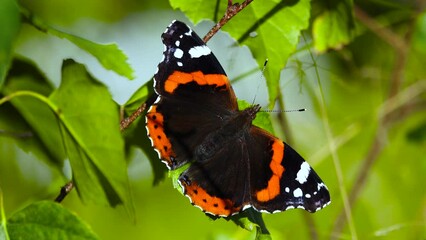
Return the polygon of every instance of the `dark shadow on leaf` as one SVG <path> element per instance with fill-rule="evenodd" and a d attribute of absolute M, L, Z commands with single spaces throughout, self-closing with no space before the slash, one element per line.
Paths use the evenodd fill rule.
<path fill-rule="evenodd" d="M 158 157 L 158 154 L 154 150 L 151 145 L 151 143 L 147 135 L 147 132 L 145 126 L 145 119 L 144 114 L 136 119 L 123 133 L 125 138 L 126 151 L 127 155 L 130 151 L 132 145 L 141 149 L 147 157 L 151 165 L 153 172 L 154 176 L 153 185 L 156 185 L 162 181 L 165 177 L 167 172 L 167 168 L 161 161 Z M 145 113 L 153 103 L 157 97 L 154 92 L 152 87 L 153 85 L 153 80 L 151 79 L 142 87 L 148 86 L 148 94 L 137 101 L 132 103 L 132 106 L 139 106 L 144 103 L 148 104 L 144 112 Z M 125 111 L 129 116 L 133 110 L 129 111 L 125 110 Z"/>

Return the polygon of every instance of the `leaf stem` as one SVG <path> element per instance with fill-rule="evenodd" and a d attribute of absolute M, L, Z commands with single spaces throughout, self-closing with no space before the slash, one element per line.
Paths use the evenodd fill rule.
<path fill-rule="evenodd" d="M 1 236 L 1 232 L 3 231 L 4 233 L 5 240 L 9 240 L 10 238 L 8 234 L 7 228 L 6 223 L 7 225 L 6 217 L 3 206 L 3 194 L 1 188 L 0 189 L 0 227 L 4 229 L 2 230 L 0 229 L 0 238 Z"/>
<path fill-rule="evenodd" d="M 23 91 L 17 91 L 10 94 L 0 99 L 0 105 L 12 100 L 13 98 L 17 97 L 26 96 L 33 97 L 43 102 L 51 108 L 53 112 L 59 115 L 60 111 L 58 107 L 54 104 L 45 96 L 36 92 L 25 90 L 21 90 Z"/>

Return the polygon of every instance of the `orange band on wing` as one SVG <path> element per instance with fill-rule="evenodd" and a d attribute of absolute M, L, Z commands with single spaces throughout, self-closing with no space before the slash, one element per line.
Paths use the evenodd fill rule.
<path fill-rule="evenodd" d="M 218 197 L 212 196 L 197 184 L 193 182 L 189 185 L 184 181 L 181 181 L 181 184 L 184 189 L 184 193 L 191 199 L 192 204 L 198 206 L 204 211 L 210 213 L 214 215 L 225 216 L 229 216 L 240 211 L 242 207 L 235 207 L 233 202 L 229 199 L 222 199 Z"/>
<path fill-rule="evenodd" d="M 153 104 L 146 115 L 147 122 L 146 124 L 148 131 L 148 136 L 152 141 L 152 146 L 156 149 L 160 156 L 159 157 L 164 160 L 168 162 L 169 166 L 173 165 L 172 164 L 171 157 L 175 157 L 175 154 L 172 149 L 172 145 L 170 141 L 166 135 L 164 131 L 164 127 L 163 125 L 164 119 L 163 115 L 159 112 L 157 112 L 157 106 Z"/>
<path fill-rule="evenodd" d="M 186 84 L 195 81 L 199 85 L 210 85 L 223 86 L 227 84 L 228 82 L 226 75 L 220 74 L 204 74 L 200 71 L 189 73 L 182 72 L 178 71 L 174 71 L 168 78 L 165 82 L 164 87 L 166 92 L 173 93 L 180 84 Z"/>
<path fill-rule="evenodd" d="M 281 164 L 284 156 L 284 144 L 281 140 L 276 140 L 272 145 L 272 152 L 273 150 L 272 160 L 269 166 L 273 174 L 271 178 L 269 179 L 267 187 L 257 192 L 256 193 L 256 197 L 258 201 L 263 202 L 269 201 L 279 195 L 281 190 L 280 185 L 280 180 L 285 169 Z"/>

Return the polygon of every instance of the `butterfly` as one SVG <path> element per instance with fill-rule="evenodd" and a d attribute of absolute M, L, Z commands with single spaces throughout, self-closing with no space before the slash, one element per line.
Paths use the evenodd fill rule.
<path fill-rule="evenodd" d="M 261 212 L 273 213 L 295 208 L 301 208 L 313 213 L 330 204 L 330 195 L 326 186 L 317 174 L 303 158 L 287 144 L 263 129 L 253 125 L 253 121 L 260 109 L 258 104 L 242 110 L 238 108 L 236 97 L 224 70 L 212 52 L 194 31 L 184 23 L 174 20 L 161 36 L 164 46 L 163 60 L 159 64 L 154 79 L 154 88 L 157 98 L 146 113 L 146 128 L 153 147 L 167 167 L 172 170 L 179 168 L 186 164 L 191 163 L 189 167 L 179 175 L 178 181 L 184 193 L 192 203 L 206 213 L 216 216 L 226 217 L 239 213 L 249 207 Z"/>

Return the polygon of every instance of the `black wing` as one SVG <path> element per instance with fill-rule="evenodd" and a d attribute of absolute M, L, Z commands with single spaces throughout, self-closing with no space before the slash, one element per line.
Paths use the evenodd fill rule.
<path fill-rule="evenodd" d="M 208 133 L 219 127 L 227 116 L 238 110 L 236 98 L 225 72 L 216 58 L 211 51 L 197 35 L 185 24 L 175 20 L 161 36 L 165 47 L 164 60 L 159 64 L 157 72 L 154 77 L 154 88 L 158 96 L 155 102 L 148 111 L 146 118 L 148 133 L 154 147 L 169 168 L 175 169 L 192 159 L 194 149 Z"/>

